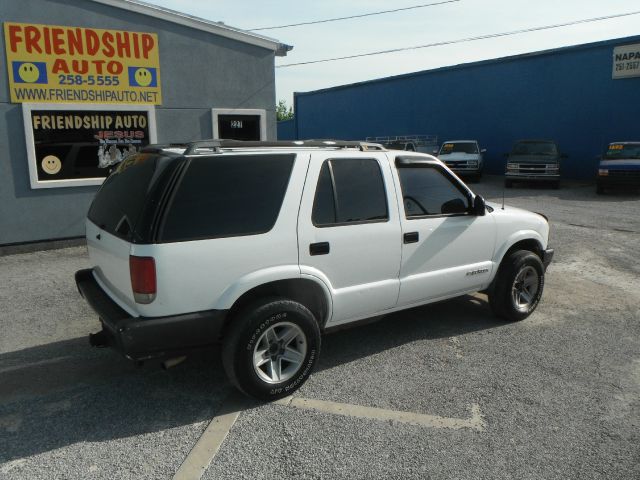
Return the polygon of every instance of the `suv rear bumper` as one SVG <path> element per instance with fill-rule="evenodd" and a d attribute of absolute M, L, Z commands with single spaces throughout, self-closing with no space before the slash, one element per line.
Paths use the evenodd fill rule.
<path fill-rule="evenodd" d="M 132 317 L 111 299 L 98 284 L 93 275 L 93 268 L 77 271 L 75 275 L 76 284 L 80 293 L 98 315 L 103 328 L 101 332 L 90 336 L 91 344 L 97 346 L 108 346 L 118 351 L 128 358 L 138 361 L 156 357 L 162 357 L 192 348 L 214 343 L 218 341 L 228 310 L 214 310 L 162 317 Z"/>

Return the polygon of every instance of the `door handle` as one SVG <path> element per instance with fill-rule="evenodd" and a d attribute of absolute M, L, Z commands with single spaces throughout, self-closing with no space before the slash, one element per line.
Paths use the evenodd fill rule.
<path fill-rule="evenodd" d="M 329 242 L 320 242 L 318 243 L 314 243 L 309 245 L 309 252 L 311 256 L 329 254 L 330 252 L 330 246 Z"/>
<path fill-rule="evenodd" d="M 409 232 L 404 234 L 403 239 L 404 237 L 404 243 L 407 244 L 411 243 L 415 243 L 419 241 L 419 232 Z"/>

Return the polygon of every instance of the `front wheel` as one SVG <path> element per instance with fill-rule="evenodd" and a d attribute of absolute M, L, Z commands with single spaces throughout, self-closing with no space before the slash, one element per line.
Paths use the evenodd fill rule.
<path fill-rule="evenodd" d="M 508 321 L 517 321 L 525 319 L 536 309 L 542 295 L 545 276 L 545 270 L 541 260 L 535 253 L 525 250 L 517 250 L 504 259 L 498 271 L 496 281 L 489 295 L 490 306 L 497 316 Z"/>
<path fill-rule="evenodd" d="M 319 326 L 314 316 L 305 306 L 290 300 L 276 298 L 256 302 L 243 309 L 231 319 L 229 331 L 223 340 L 222 357 L 225 370 L 232 383 L 245 394 L 263 400 L 275 400 L 291 394 L 301 386 L 309 376 L 318 359 L 321 342 Z"/>

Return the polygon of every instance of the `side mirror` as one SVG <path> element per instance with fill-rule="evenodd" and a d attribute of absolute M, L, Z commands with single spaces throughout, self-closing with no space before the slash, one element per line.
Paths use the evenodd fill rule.
<path fill-rule="evenodd" d="M 476 195 L 473 202 L 473 211 L 472 213 L 477 216 L 484 216 L 486 213 L 486 205 L 485 201 L 483 197 L 479 195 Z"/>
<path fill-rule="evenodd" d="M 462 199 L 458 198 L 451 200 L 444 203 L 441 208 L 441 214 L 463 214 L 467 212 L 467 207 Z"/>
<path fill-rule="evenodd" d="M 487 150 L 485 149 L 481 149 L 480 152 L 482 153 L 486 153 Z"/>
<path fill-rule="evenodd" d="M 439 151 L 439 149 L 434 149 L 433 151 L 432 149 L 432 154 L 435 155 L 437 155 Z"/>

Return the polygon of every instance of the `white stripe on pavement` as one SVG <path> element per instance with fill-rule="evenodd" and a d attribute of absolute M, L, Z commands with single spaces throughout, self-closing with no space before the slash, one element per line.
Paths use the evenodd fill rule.
<path fill-rule="evenodd" d="M 172 480 L 199 480 L 207 469 L 212 461 L 241 412 L 246 408 L 246 403 L 237 399 L 237 394 L 232 394 L 224 403 L 218 415 L 211 421 L 174 476 Z"/>
<path fill-rule="evenodd" d="M 312 410 L 320 412 L 343 416 L 385 421 L 389 421 L 433 428 L 454 429 L 470 429 L 483 432 L 486 426 L 478 405 L 474 403 L 471 407 L 471 417 L 466 419 L 455 418 L 401 411 L 392 410 L 341 403 L 295 397 L 290 396 L 275 402 L 277 404 L 307 410 Z"/>

